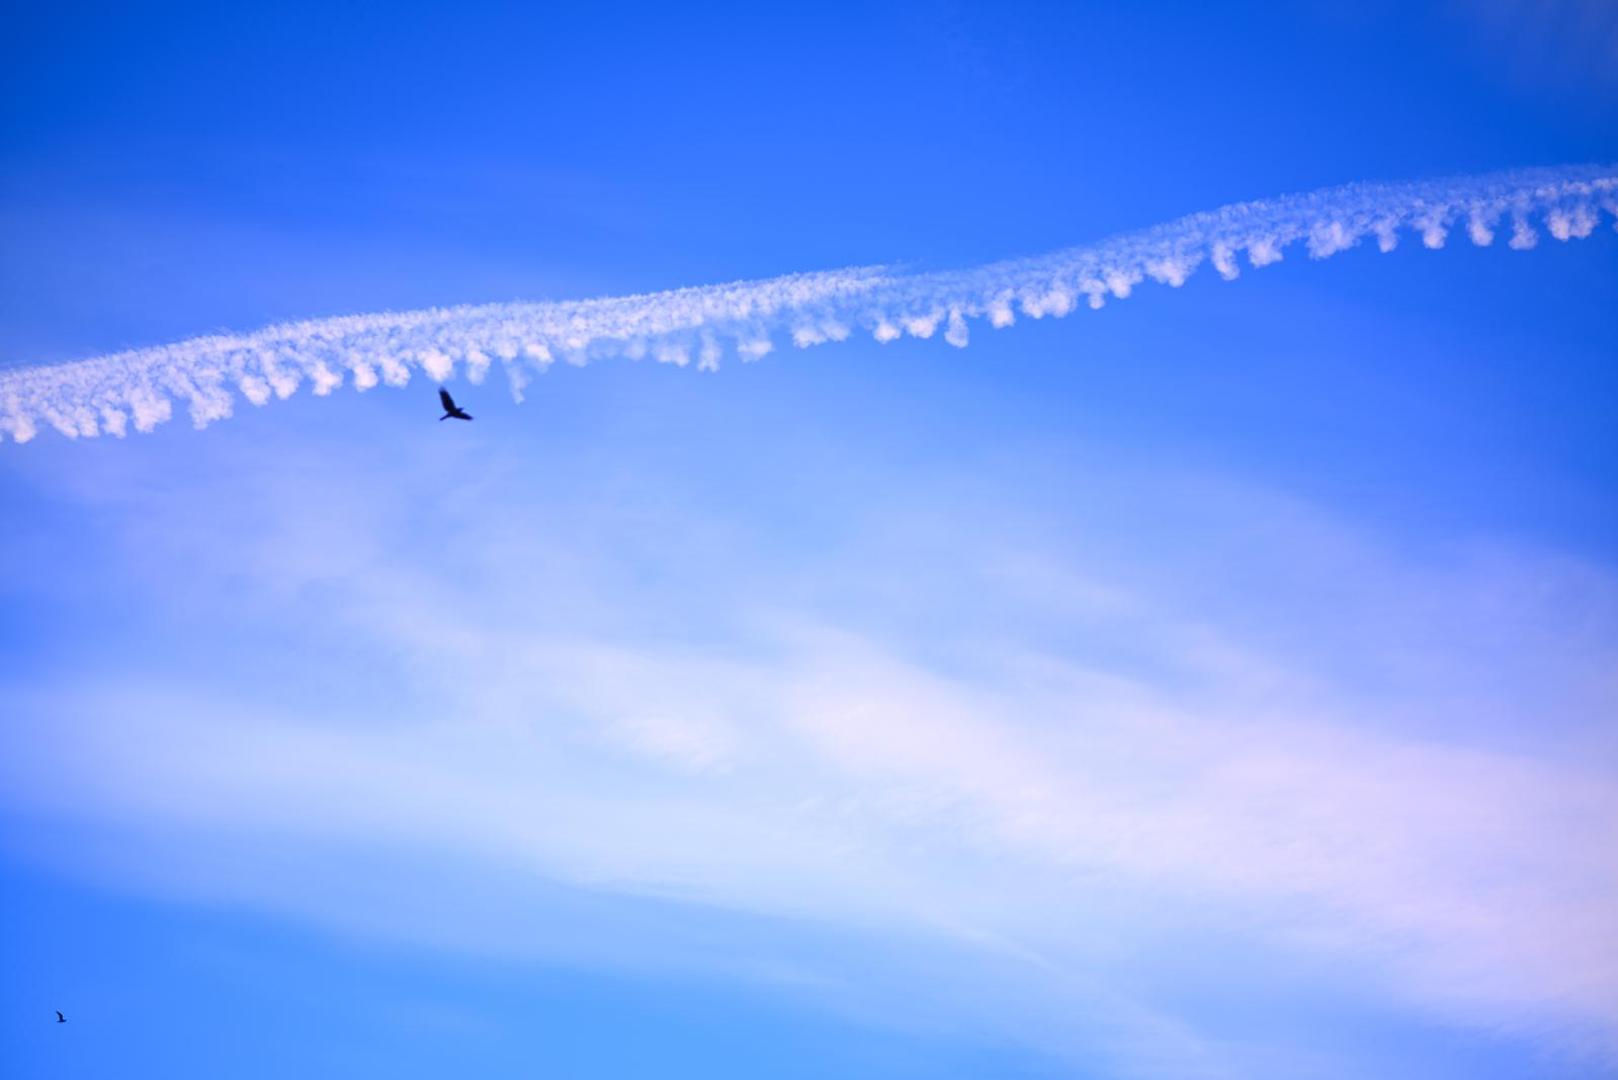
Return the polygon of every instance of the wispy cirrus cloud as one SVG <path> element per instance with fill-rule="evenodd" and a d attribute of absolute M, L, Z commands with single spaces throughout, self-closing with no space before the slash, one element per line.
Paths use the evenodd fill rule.
<path fill-rule="evenodd" d="M 1604 834 L 1618 807 L 1602 722 L 1613 704 L 1618 582 L 1597 566 L 1509 548 L 1424 567 L 1315 509 L 1263 493 L 1159 478 L 1150 491 L 1180 507 L 1173 529 L 1226 565 L 1231 592 L 1189 596 L 1155 554 L 1136 554 L 1127 505 L 1085 528 L 1017 521 L 1015 505 L 974 502 L 871 522 L 883 541 L 852 533 L 813 575 L 819 581 L 879 580 L 906 597 L 952 591 L 967 607 L 941 629 L 834 596 L 790 608 L 749 602 L 747 582 L 781 572 L 767 553 L 736 560 L 699 608 L 645 591 L 620 561 L 553 562 L 537 519 L 572 518 L 577 507 L 488 505 L 476 531 L 441 524 L 421 549 L 388 542 L 412 494 L 382 484 L 314 482 L 279 459 L 230 474 L 210 499 L 187 484 L 142 500 L 127 534 L 151 576 L 151 603 L 173 603 L 174 582 L 233 601 L 253 624 L 295 625 L 308 604 L 320 613 L 289 657 L 267 644 L 243 686 L 167 678 L 161 666 L 69 691 L 7 690 L 30 720 L 5 729 L 5 790 L 13 812 L 98 833 L 133 831 L 147 873 L 182 894 L 218 894 L 347 927 L 363 894 L 369 921 L 410 938 L 589 958 L 590 942 L 543 933 L 549 900 L 508 903 L 555 886 L 881 936 L 995 957 L 1002 1020 L 1028 1039 L 1131 1040 L 1179 1019 L 1154 999 L 1142 957 L 1190 927 L 1207 950 L 1280 952 L 1456 1021 L 1554 1036 L 1550 1042 L 1614 1054 L 1618 863 Z M 364 685 L 405 684 L 397 705 L 285 701 L 257 683 L 286 667 L 365 671 Z M 1099 1035 L 1070 1022 L 1040 1032 L 1032 1016 L 1103 1002 L 1131 1021 Z M 679 962 L 720 965 L 758 956 L 754 939 L 727 949 L 720 934 Z M 870 1007 L 885 1009 L 916 995 L 975 1001 L 968 986 L 901 984 Z M 1285 583 L 1305 577 L 1352 583 L 1311 614 Z M 1252 1073 L 1185 1030 L 1177 1061 Z M 607 614 L 629 607 L 644 626 L 678 618 L 679 636 L 607 629 Z M 810 984 L 849 973 L 800 954 L 782 968 Z M 445 567 L 480 567 L 488 587 L 467 591 Z M 364 872 L 302 853 L 363 851 Z M 405 900 L 367 889 L 379 859 Z M 1356 676 L 1397 654 L 1386 686 Z M 483 882 L 509 901 L 464 908 Z M 1015 629 L 984 639 L 964 630 L 987 620 Z M 1531 750 L 1501 731 L 1534 724 Z M 947 558 L 928 558 L 938 536 L 952 536 Z M 1471 725 L 1473 707 L 1509 713 Z M 652 934 L 642 962 L 662 962 Z M 1582 619 L 1559 617 L 1580 596 Z"/>

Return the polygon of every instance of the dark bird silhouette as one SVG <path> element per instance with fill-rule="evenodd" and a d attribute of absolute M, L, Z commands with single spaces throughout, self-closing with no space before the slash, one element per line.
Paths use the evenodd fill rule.
<path fill-rule="evenodd" d="M 451 418 L 469 421 L 473 420 L 472 416 L 456 405 L 449 392 L 441 387 L 439 391 L 440 400 L 445 411 L 444 415 L 440 417 L 440 421 Z"/>
<path fill-rule="evenodd" d="M 66 1023 L 66 1018 L 60 1010 L 56 1010 L 57 1023 Z"/>

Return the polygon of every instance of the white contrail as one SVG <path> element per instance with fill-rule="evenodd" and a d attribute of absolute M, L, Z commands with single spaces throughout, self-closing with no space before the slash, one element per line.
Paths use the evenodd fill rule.
<path fill-rule="evenodd" d="M 1107 297 L 1124 298 L 1146 278 L 1178 287 L 1206 260 L 1226 279 L 1237 277 L 1239 254 L 1257 268 L 1280 259 L 1285 248 L 1303 240 L 1311 257 L 1324 258 L 1373 236 L 1382 252 L 1394 248 L 1402 231 L 1412 231 L 1434 249 L 1458 226 L 1478 245 L 1489 245 L 1503 228 L 1515 250 L 1534 246 L 1541 227 L 1559 240 L 1589 236 L 1603 212 L 1618 220 L 1618 165 L 1535 169 L 1425 182 L 1353 185 L 1230 206 L 1062 252 L 948 272 L 909 272 L 874 266 L 606 299 L 485 305 L 335 318 L 277 325 L 250 334 L 211 336 L 60 364 L 0 369 L 0 438 L 29 441 L 42 422 L 71 437 L 146 431 L 171 417 L 173 399 L 184 400 L 197 427 L 232 414 L 235 390 L 255 405 L 292 394 L 305 379 L 323 396 L 350 379 L 356 388 L 405 384 L 418 366 L 431 379 L 445 381 L 460 366 L 474 383 L 499 359 L 518 398 L 530 376 L 558 359 L 578 364 L 600 357 L 623 356 L 715 368 L 726 351 L 751 360 L 768 353 L 782 333 L 800 347 L 844 339 L 860 328 L 884 343 L 905 334 L 927 339 L 939 330 L 951 345 L 967 344 L 968 320 L 986 317 L 994 328 L 1011 325 L 1017 315 L 1061 317 L 1083 303 L 1100 308 Z"/>

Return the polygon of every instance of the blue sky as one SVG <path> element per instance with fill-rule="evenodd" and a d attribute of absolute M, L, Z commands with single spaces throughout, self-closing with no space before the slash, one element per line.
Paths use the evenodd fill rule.
<path fill-rule="evenodd" d="M 477 422 L 439 425 L 432 381 L 250 405 L 199 432 L 180 419 L 143 436 L 1 443 L 0 773 L 0 1071 L 21 1076 L 1073 1076 L 1610 1076 L 1618 1066 L 1618 863 L 1607 836 L 1618 805 L 1617 241 L 1610 216 L 1580 242 L 1352 251 L 1138 292 L 1099 311 L 975 331 L 970 346 L 864 337 L 705 371 L 623 359 L 551 367 L 516 404 L 500 378 L 451 384 Z M 492 301 L 580 299 L 874 263 L 941 269 L 1065 248 L 1233 202 L 1334 185 L 1618 159 L 1618 29 L 1598 4 L 1472 5 L 904 6 L 538 9 L 467 7 L 13 9 L 0 58 L 0 366 L 59 362 L 292 319 Z"/>

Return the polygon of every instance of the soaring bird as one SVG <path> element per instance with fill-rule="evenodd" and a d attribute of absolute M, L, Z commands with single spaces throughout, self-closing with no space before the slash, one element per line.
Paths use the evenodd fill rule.
<path fill-rule="evenodd" d="M 57 1023 L 65 1023 L 66 1021 L 65 1017 L 60 1010 L 56 1010 Z"/>
<path fill-rule="evenodd" d="M 444 415 L 440 417 L 440 421 L 451 418 L 469 421 L 473 420 L 472 416 L 456 405 L 453 399 L 447 390 L 441 387 L 439 391 L 440 400 L 445 411 Z"/>

